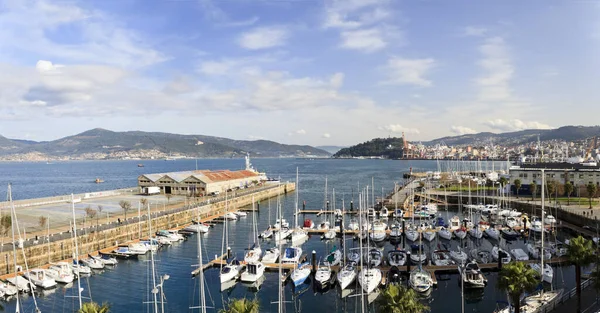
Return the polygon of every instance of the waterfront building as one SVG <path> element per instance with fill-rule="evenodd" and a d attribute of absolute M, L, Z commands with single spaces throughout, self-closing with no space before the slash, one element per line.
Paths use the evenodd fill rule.
<path fill-rule="evenodd" d="M 569 181 L 574 186 L 576 190 L 582 186 L 592 183 L 600 187 L 600 166 L 595 162 L 572 163 L 564 162 L 544 162 L 540 163 L 525 163 L 518 165 L 511 166 L 509 171 L 512 194 L 517 193 L 513 182 L 517 179 L 521 180 L 522 185 L 519 190 L 519 194 L 531 194 L 530 187 L 535 181 L 538 186 L 541 184 L 541 169 L 545 170 L 547 181 L 555 181 L 562 185 Z"/>

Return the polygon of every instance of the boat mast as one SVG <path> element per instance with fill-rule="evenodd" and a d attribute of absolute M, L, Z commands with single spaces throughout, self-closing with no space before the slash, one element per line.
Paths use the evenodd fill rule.
<path fill-rule="evenodd" d="M 544 234 L 545 230 L 544 217 L 545 214 L 544 209 L 545 191 L 544 193 L 545 185 L 545 173 L 544 169 L 541 169 L 542 183 L 541 202 L 542 200 L 541 209 L 541 221 L 542 225 L 541 234 L 541 244 L 540 259 L 541 257 L 540 274 L 543 282 L 544 266 Z M 541 292 L 543 293 L 543 287 Z"/>
<path fill-rule="evenodd" d="M 283 293 L 282 286 L 282 259 L 283 255 L 282 250 L 282 244 L 283 240 L 279 240 L 278 244 L 279 246 L 280 257 L 279 261 L 278 272 L 278 313 L 283 313 L 284 311 L 282 293 Z M 280 189 L 279 189 L 277 201 L 277 211 L 280 219 L 279 230 L 281 233 L 282 229 L 282 220 L 281 216 L 282 216 L 280 201 Z"/>
<path fill-rule="evenodd" d="M 295 208 L 295 227 L 297 230 L 298 226 L 298 210 L 299 192 L 299 185 L 298 172 L 298 168 L 297 166 L 296 173 L 296 189 Z"/>
<path fill-rule="evenodd" d="M 252 207 L 253 225 L 253 237 L 254 243 L 258 245 L 259 248 L 260 246 L 260 242 L 261 241 L 257 240 L 257 224 L 256 219 L 255 204 L 255 200 L 253 195 L 252 197 Z"/>
<path fill-rule="evenodd" d="M 158 307 L 157 292 L 153 292 L 157 285 L 156 282 L 156 275 L 154 259 L 154 251 L 152 248 L 152 229 L 151 225 L 152 223 L 150 209 L 149 203 L 147 209 L 148 211 L 148 226 L 149 238 L 151 246 L 150 250 L 151 262 L 152 279 L 153 287 L 151 293 L 153 294 L 154 312 L 159 312 Z M 79 283 L 79 278 L 78 281 Z"/>
<path fill-rule="evenodd" d="M 79 307 L 81 310 L 82 306 L 81 287 L 81 270 L 79 262 L 79 256 L 77 234 L 76 219 L 75 215 L 74 196 L 75 195 L 71 194 L 72 213 L 73 223 L 73 232 L 75 244 L 75 256 L 74 256 L 78 270 L 78 277 L 77 281 L 78 285 L 78 297 Z"/>
<path fill-rule="evenodd" d="M 14 207 L 12 196 L 11 186 L 9 183 L 8 188 L 8 201 L 10 202 L 11 210 L 11 225 L 13 248 L 13 255 L 15 271 L 15 285 L 18 286 L 17 282 L 18 274 L 17 256 L 16 251 L 15 228 L 16 213 Z M 20 313 L 20 306 L 19 291 L 17 291 L 16 296 L 16 306 L 15 313 Z"/>
<path fill-rule="evenodd" d="M 360 237 L 360 233 L 361 235 L 363 229 L 362 220 L 362 215 L 361 217 L 363 206 L 363 198 L 362 193 L 359 193 L 359 215 L 358 213 L 359 219 L 359 249 L 361 274 L 362 274 L 364 270 L 363 257 L 363 243 L 361 238 Z M 363 292 L 364 291 L 360 290 L 361 297 L 361 313 L 364 313 L 364 299 Z M 365 283 L 367 282 L 362 282 Z"/>
<path fill-rule="evenodd" d="M 203 260 L 201 244 L 201 232 L 197 232 L 197 240 L 198 254 L 200 273 L 199 272 L 200 292 L 200 312 L 202 313 L 206 313 L 206 303 L 205 298 L 204 281 Z M 198 212 L 198 222 L 201 223 L 199 209 Z"/>

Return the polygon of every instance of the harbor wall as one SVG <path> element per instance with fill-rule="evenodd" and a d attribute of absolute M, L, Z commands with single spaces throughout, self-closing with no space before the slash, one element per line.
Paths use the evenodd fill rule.
<path fill-rule="evenodd" d="M 97 220 L 98 224 L 93 223 L 88 227 L 77 231 L 79 256 L 84 256 L 90 253 L 141 238 L 148 238 L 149 232 L 148 214 L 143 214 L 139 222 L 137 217 L 128 219 L 120 224 L 115 222 L 109 223 L 99 223 L 101 219 Z M 17 249 L 17 263 L 25 269 L 25 257 L 29 269 L 71 258 L 75 252 L 74 243 L 70 232 L 49 235 L 52 239 L 48 242 L 47 237 L 39 239 L 38 244 Z M 200 207 L 182 207 L 163 212 L 152 212 L 151 224 L 152 232 L 162 229 L 180 228 L 191 223 L 192 219 L 197 221 L 199 213 L 202 221 L 211 220 L 225 213 L 225 201 L 220 200 Z M 227 208 L 231 211 L 252 204 L 252 198 L 257 201 L 274 197 L 295 190 L 295 183 L 287 183 L 235 197 L 228 200 Z M 12 245 L 3 245 L 4 251 L 0 251 L 0 276 L 14 272 L 14 266 Z M 55 236 L 61 239 L 55 241 Z"/>
<path fill-rule="evenodd" d="M 20 208 L 53 204 L 60 203 L 71 203 L 71 195 L 63 195 L 61 196 L 47 197 L 30 199 L 16 200 L 12 201 L 15 208 Z M 133 194 L 138 192 L 138 187 L 133 187 L 131 188 L 93 192 L 78 194 L 74 194 L 73 197 L 77 203 L 78 202 L 84 199 L 88 199 L 99 198 L 109 196 L 114 196 L 128 194 Z M 0 207 L 3 210 L 10 210 L 10 203 L 7 201 L 0 202 Z"/>

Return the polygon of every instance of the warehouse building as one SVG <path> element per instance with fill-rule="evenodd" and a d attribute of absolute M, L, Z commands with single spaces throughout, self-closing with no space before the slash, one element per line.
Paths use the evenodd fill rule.
<path fill-rule="evenodd" d="M 138 186 L 141 193 L 146 193 L 148 187 L 159 187 L 162 194 L 186 195 L 190 196 L 197 195 L 205 195 L 226 192 L 224 191 L 244 188 L 259 183 L 267 179 L 266 175 L 255 170 L 251 167 L 248 156 L 246 159 L 246 169 L 237 171 L 223 170 L 212 171 L 208 170 L 184 171 L 178 172 L 147 174 L 138 176 Z"/>

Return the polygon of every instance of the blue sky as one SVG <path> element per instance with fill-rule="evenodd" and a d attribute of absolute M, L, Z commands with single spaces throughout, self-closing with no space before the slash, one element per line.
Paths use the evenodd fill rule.
<path fill-rule="evenodd" d="M 484 131 L 500 132 L 534 128 L 598 124 L 600 67 L 600 3 L 592 1 L 436 1 L 351 0 L 337 1 L 298 0 L 96 1 L 0 1 L 0 134 L 8 137 L 38 140 L 50 140 L 98 127 L 114 130 L 140 130 L 212 135 L 241 139 L 266 139 L 287 143 L 319 145 L 347 145 L 382 136 L 399 136 L 405 131 L 410 140 L 427 140 L 443 136 Z"/>

